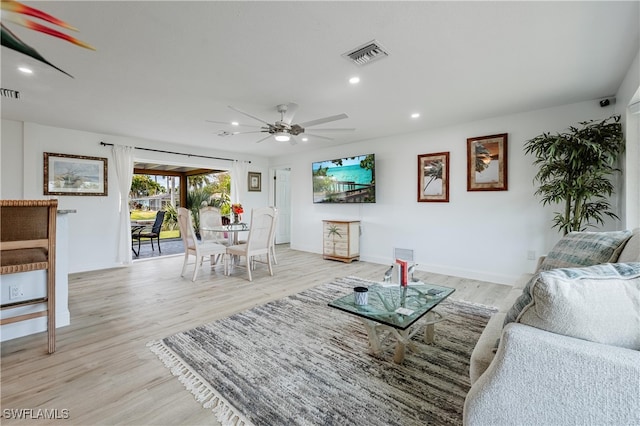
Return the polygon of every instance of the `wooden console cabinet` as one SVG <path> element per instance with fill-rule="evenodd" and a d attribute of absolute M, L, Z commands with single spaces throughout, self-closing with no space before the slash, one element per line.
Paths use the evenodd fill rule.
<path fill-rule="evenodd" d="M 349 263 L 355 260 L 359 260 L 359 249 L 360 221 L 349 221 L 325 220 L 323 223 L 323 259 L 337 260 Z"/>

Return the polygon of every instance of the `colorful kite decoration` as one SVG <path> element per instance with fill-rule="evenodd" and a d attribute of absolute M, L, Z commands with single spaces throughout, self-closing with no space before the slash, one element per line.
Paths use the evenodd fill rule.
<path fill-rule="evenodd" d="M 31 57 L 50 66 L 63 73 L 73 78 L 70 74 L 57 67 L 47 60 L 33 48 L 25 43 L 4 25 L 4 23 L 0 23 L 1 29 L 1 45 L 9 48 Z M 1 0 L 1 6 L 2 10 L 18 14 L 34 17 L 69 30 L 78 31 L 77 29 L 67 23 L 37 9 L 33 8 L 12 0 Z M 52 28 L 24 18 L 20 16 L 10 15 L 7 20 L 30 29 L 55 37 L 65 40 L 69 42 L 88 49 L 97 50 L 92 46 L 66 34 Z"/>

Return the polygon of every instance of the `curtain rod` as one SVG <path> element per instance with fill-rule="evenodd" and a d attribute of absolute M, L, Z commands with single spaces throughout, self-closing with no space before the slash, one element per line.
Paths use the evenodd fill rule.
<path fill-rule="evenodd" d="M 138 147 L 132 147 L 135 149 L 155 152 L 171 154 L 182 155 L 190 157 L 196 157 L 210 159 L 214 159 L 228 161 L 237 161 L 237 160 L 226 158 L 209 156 L 194 154 L 189 154 L 171 151 L 168 151 L 148 148 Z M 114 144 L 101 141 L 99 145 L 108 146 L 114 146 Z M 251 163 L 251 161 L 247 161 L 245 162 Z"/>

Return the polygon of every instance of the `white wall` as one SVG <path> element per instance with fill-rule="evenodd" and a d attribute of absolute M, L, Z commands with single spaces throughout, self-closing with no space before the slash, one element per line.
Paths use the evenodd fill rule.
<path fill-rule="evenodd" d="M 75 209 L 77 213 L 69 216 L 69 273 L 110 268 L 119 266 L 116 260 L 119 200 L 111 147 L 100 146 L 101 142 L 220 157 L 251 161 L 249 170 L 268 174 L 268 161 L 262 157 L 239 156 L 235 154 L 146 140 L 101 134 L 14 121 L 2 120 L 2 141 L 1 152 L 2 178 L 0 193 L 1 198 L 34 199 L 46 198 L 43 194 L 43 153 L 47 152 L 102 157 L 108 158 L 108 196 L 58 196 L 59 209 Z M 159 153 L 139 150 L 135 150 L 136 160 L 190 166 L 221 169 L 229 169 L 232 162 Z M 242 204 L 248 209 L 267 205 L 267 191 L 246 193 Z"/>
<path fill-rule="evenodd" d="M 112 160 L 110 148 L 101 146 L 99 141 L 206 155 L 251 160 L 250 170 L 263 173 L 263 181 L 268 175 L 269 167 L 291 166 L 291 195 L 292 207 L 291 248 L 318 253 L 322 251 L 321 220 L 326 219 L 353 219 L 362 221 L 361 252 L 363 260 L 391 264 L 393 247 L 414 249 L 419 269 L 465 277 L 511 284 L 520 274 L 534 270 L 535 262 L 527 259 L 528 252 L 534 251 L 537 256 L 546 253 L 560 237 L 551 227 L 554 208 L 543 208 L 534 194 L 532 158 L 524 156 L 522 147 L 525 141 L 545 131 L 563 131 L 582 120 L 607 118 L 614 113 L 614 107 L 600 108 L 596 100 L 587 102 L 491 119 L 428 131 L 366 141 L 268 160 L 260 157 L 239 157 L 229 152 L 217 152 L 145 140 L 107 135 L 6 120 L 2 121 L 1 179 L 0 194 L 2 198 L 42 198 L 42 152 L 49 152 L 106 157 Z M 75 209 L 78 213 L 70 216 L 69 273 L 115 267 L 118 196 L 116 192 L 114 167 L 109 167 L 110 188 L 108 197 L 59 196 L 60 209 Z M 312 203 L 311 162 L 367 153 L 376 153 L 377 204 L 360 205 L 325 205 Z M 509 136 L 509 190 L 493 192 L 466 192 L 466 138 L 507 132 Z M 450 151 L 450 203 L 420 203 L 416 202 L 417 184 L 417 154 Z M 218 168 L 229 167 L 229 162 L 210 160 L 136 150 L 137 160 Z M 247 209 L 269 204 L 265 182 L 261 193 L 246 193 L 243 203 Z M 620 222 L 609 222 L 601 229 L 620 229 L 624 227 Z M 614 199 L 612 205 L 622 205 Z"/>
<path fill-rule="evenodd" d="M 2 120 L 0 148 L 0 199 L 22 199 L 24 185 L 22 180 L 23 160 L 23 144 L 14 142 L 23 140 L 23 127 L 22 122 Z"/>
<path fill-rule="evenodd" d="M 560 237 L 556 229 L 551 229 L 554 208 L 542 208 L 535 196 L 533 157 L 523 155 L 523 143 L 544 132 L 560 132 L 581 121 L 604 118 L 614 114 L 613 106 L 603 108 L 593 101 L 491 119 L 428 131 L 372 140 L 283 157 L 271 161 L 271 167 L 286 165 L 291 166 L 292 235 L 291 248 L 318 253 L 322 252 L 322 219 L 362 220 L 361 260 L 391 264 L 394 247 L 415 249 L 414 256 L 421 270 L 510 284 L 523 273 L 534 271 L 535 260 L 527 260 L 528 251 L 535 251 L 536 256 L 546 253 Z M 311 162 L 370 153 L 376 154 L 377 203 L 373 204 L 343 205 L 312 204 Z M 466 138 L 508 132 L 508 191 L 466 192 Z M 450 151 L 450 203 L 417 203 L 417 155 Z M 621 228 L 621 223 L 607 223 L 603 229 Z"/>
<path fill-rule="evenodd" d="M 630 229 L 640 226 L 640 114 L 631 112 L 628 106 L 633 102 L 640 102 L 640 50 L 631 65 L 616 95 L 616 112 L 622 116 L 625 127 L 625 134 L 627 141 L 627 147 L 624 157 L 623 168 L 625 172 L 622 187 L 623 198 L 621 203 L 621 207 L 625 213 L 624 219 L 626 227 Z"/>

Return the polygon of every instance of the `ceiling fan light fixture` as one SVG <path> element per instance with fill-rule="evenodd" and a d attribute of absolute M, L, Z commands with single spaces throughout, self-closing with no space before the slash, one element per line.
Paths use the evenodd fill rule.
<path fill-rule="evenodd" d="M 290 136 L 288 133 L 282 132 L 276 132 L 274 136 L 276 141 L 281 142 L 287 142 L 290 140 Z"/>

